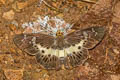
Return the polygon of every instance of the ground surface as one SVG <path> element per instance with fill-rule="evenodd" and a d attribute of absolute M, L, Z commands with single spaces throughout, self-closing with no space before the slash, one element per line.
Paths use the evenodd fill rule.
<path fill-rule="evenodd" d="M 66 0 L 68 1 L 62 0 L 46 0 L 45 2 L 41 2 L 37 0 L 0 0 L 0 80 L 120 80 L 120 11 L 119 9 L 120 5 L 120 1 L 118 0 Z M 70 70 L 62 70 L 58 71 L 54 70 L 49 70 L 49 71 L 42 69 L 38 63 L 36 62 L 35 57 L 29 55 L 22 51 L 14 45 L 13 40 L 14 35 L 22 33 L 24 30 L 21 26 L 24 22 L 33 21 L 40 15 L 43 16 L 49 15 L 50 16 L 56 16 L 62 18 L 67 22 L 71 24 L 73 23 L 75 24 L 73 28 L 74 29 L 80 29 L 92 26 L 103 26 L 107 29 L 105 38 L 103 40 L 95 49 L 89 51 L 89 55 L 92 57 L 86 61 L 85 64 Z"/>

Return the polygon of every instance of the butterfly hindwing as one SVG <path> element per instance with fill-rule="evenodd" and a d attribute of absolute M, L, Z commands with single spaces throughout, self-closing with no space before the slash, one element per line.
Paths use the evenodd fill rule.
<path fill-rule="evenodd" d="M 45 69 L 60 69 L 61 65 L 60 66 L 60 62 L 57 56 L 51 55 L 47 55 L 37 54 L 36 56 L 37 62 L 41 64 Z"/>
<path fill-rule="evenodd" d="M 64 66 L 65 64 L 65 68 L 69 69 L 80 65 L 80 64 L 84 63 L 84 62 L 88 57 L 88 50 L 84 48 L 81 48 L 81 50 L 74 52 L 73 51 L 70 55 L 69 53 L 65 58 L 67 60 L 64 60 L 65 62 Z"/>

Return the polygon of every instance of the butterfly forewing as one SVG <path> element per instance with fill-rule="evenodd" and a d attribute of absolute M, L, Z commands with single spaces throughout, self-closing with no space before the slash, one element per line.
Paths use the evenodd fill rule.
<path fill-rule="evenodd" d="M 37 45 L 42 45 L 40 46 L 49 48 L 51 45 L 51 43 L 52 45 L 54 41 L 54 37 L 48 35 L 37 33 L 32 33 L 30 34 L 19 34 L 14 37 L 14 42 L 20 49 L 25 51 L 26 52 L 31 55 L 34 55 L 40 52 L 40 51 Z"/>
<path fill-rule="evenodd" d="M 98 43 L 100 43 L 103 38 L 105 34 L 105 28 L 101 27 L 91 27 L 93 28 L 89 28 L 84 30 L 88 35 L 87 41 L 88 40 L 86 44 L 85 45 L 86 48 L 91 49 L 95 47 Z"/>
<path fill-rule="evenodd" d="M 105 30 L 104 27 L 91 27 L 86 29 L 80 30 L 78 30 L 66 36 L 66 40 L 70 43 L 71 43 L 75 44 L 80 42 L 80 41 L 84 40 L 83 48 L 84 47 L 88 49 L 91 49 L 95 47 L 103 38 L 105 34 Z"/>

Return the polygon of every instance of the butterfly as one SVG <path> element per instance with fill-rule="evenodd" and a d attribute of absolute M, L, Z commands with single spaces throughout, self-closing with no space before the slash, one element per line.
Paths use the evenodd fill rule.
<path fill-rule="evenodd" d="M 91 49 L 92 49 L 98 45 L 104 37 L 105 33 L 105 29 L 106 28 L 98 26 L 100 27 L 92 27 L 80 30 L 77 30 L 66 35 L 64 35 L 64 34 L 61 30 L 57 30 L 55 36 L 50 35 L 43 33 L 24 33 L 15 35 L 15 36 L 13 40 L 16 46 L 17 46 L 24 51 L 30 55 L 34 55 L 35 56 L 38 63 L 46 69 L 61 69 L 63 67 L 67 69 L 69 69 L 78 66 L 84 62 L 88 57 L 88 50 Z"/>

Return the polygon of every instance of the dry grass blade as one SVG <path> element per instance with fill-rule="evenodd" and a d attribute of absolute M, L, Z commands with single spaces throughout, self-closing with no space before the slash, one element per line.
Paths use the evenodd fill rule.
<path fill-rule="evenodd" d="M 98 0 L 74 0 L 77 1 L 82 1 L 83 2 L 95 4 Z"/>

